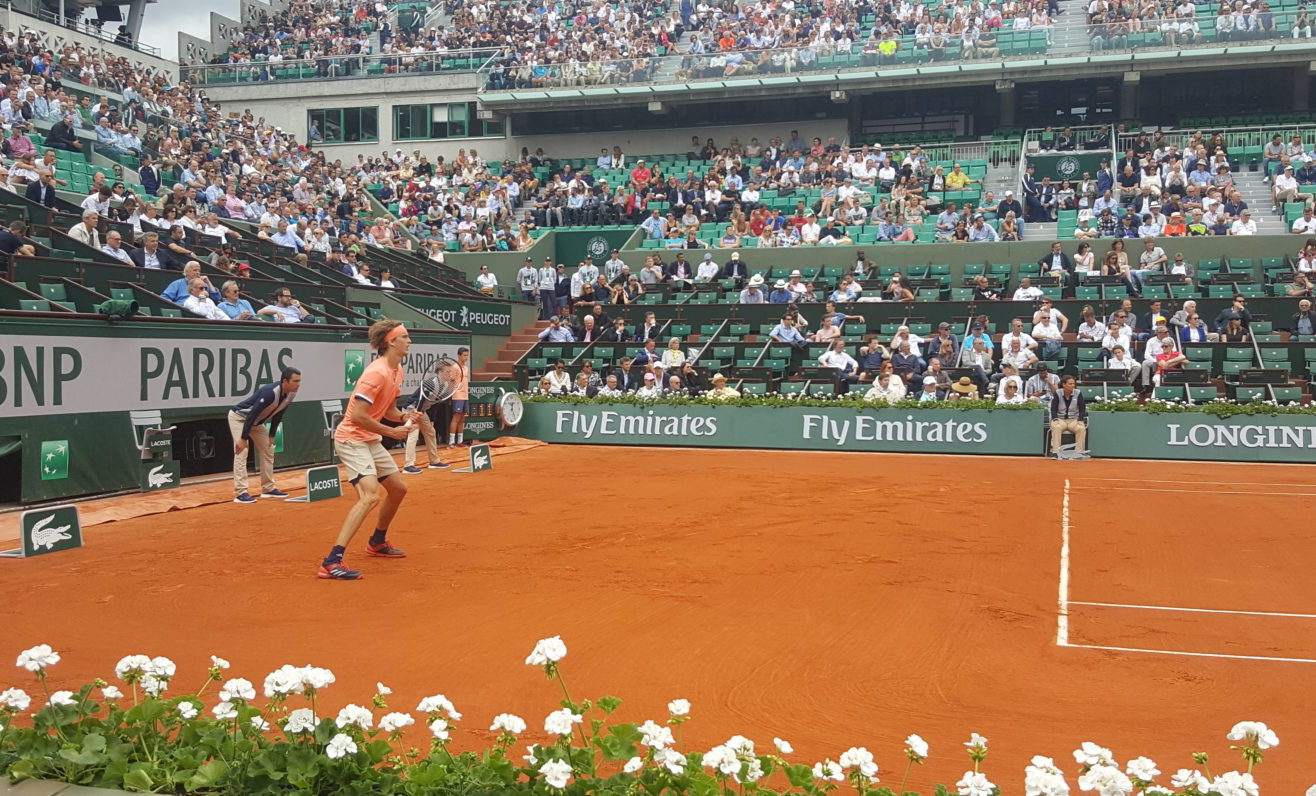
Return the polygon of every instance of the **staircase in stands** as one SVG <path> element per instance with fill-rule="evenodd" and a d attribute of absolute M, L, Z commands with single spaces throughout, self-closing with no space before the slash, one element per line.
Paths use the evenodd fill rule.
<path fill-rule="evenodd" d="M 480 369 L 475 370 L 472 374 L 472 381 L 487 381 L 512 378 L 514 365 L 528 351 L 537 343 L 539 332 L 548 326 L 548 321 L 536 320 L 521 330 L 510 335 L 508 339 L 498 350 L 494 356 L 486 359 Z"/>

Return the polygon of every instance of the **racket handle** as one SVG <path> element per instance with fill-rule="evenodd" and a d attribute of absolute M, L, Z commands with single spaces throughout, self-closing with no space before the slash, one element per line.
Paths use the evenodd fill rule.
<path fill-rule="evenodd" d="M 403 425 L 404 427 L 409 429 L 413 427 L 414 425 L 413 421 L 409 420 L 407 420 Z"/>

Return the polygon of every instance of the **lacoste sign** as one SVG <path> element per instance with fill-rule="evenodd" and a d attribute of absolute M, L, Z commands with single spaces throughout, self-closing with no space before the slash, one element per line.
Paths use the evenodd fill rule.
<path fill-rule="evenodd" d="M 306 470 L 306 495 L 290 498 L 285 502 L 314 502 L 341 497 L 342 491 L 339 468 L 335 465 L 327 465 Z"/>
<path fill-rule="evenodd" d="M 140 480 L 141 491 L 148 492 L 176 488 L 181 485 L 181 474 L 180 463 L 176 460 L 170 459 L 166 460 L 146 462 L 142 466 Z"/>
<path fill-rule="evenodd" d="M 83 541 L 78 510 L 73 504 L 56 507 L 25 511 L 20 520 L 22 537 L 21 548 L 0 552 L 0 557 L 25 558 L 82 547 Z"/>

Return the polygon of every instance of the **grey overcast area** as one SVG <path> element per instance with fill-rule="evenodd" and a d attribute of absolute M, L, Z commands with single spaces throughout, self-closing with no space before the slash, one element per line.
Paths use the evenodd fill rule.
<path fill-rule="evenodd" d="M 163 57 L 173 60 L 177 59 L 177 35 L 180 30 L 204 39 L 208 39 L 210 15 L 212 11 L 234 19 L 238 17 L 239 0 L 160 0 L 147 6 L 145 17 L 140 38 L 141 42 L 160 49 Z"/>

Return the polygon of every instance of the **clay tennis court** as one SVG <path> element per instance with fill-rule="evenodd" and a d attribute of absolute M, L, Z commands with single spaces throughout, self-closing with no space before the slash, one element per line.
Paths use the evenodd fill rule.
<path fill-rule="evenodd" d="M 1216 773 L 1241 765 L 1223 736 L 1238 719 L 1265 720 L 1282 738 L 1257 773 L 1267 792 L 1299 793 L 1316 779 L 1308 760 L 1316 738 L 1316 591 L 1310 522 L 1316 494 L 1298 467 L 900 455 L 706 451 L 547 446 L 497 456 L 493 473 L 415 476 L 392 538 L 411 555 L 402 561 L 348 557 L 368 574 L 360 583 L 328 583 L 311 577 L 347 506 L 345 500 L 298 506 L 217 504 L 91 527 L 83 550 L 0 565 L 6 588 L 0 619 L 9 652 L 50 642 L 65 658 L 52 672 L 52 689 L 108 674 L 124 653 L 167 654 L 180 664 L 172 694 L 196 688 L 212 653 L 232 660 L 230 674 L 256 680 L 283 663 L 329 666 L 339 679 L 324 695 L 330 706 L 366 702 L 380 679 L 395 691 L 392 706 L 410 710 L 420 697 L 442 691 L 466 714 L 455 745 L 484 744 L 492 715 L 514 711 L 536 730 L 561 694 L 523 659 L 538 638 L 559 633 L 570 647 L 563 670 L 574 697 L 621 695 L 624 719 L 662 718 L 672 697 L 691 699 L 693 720 L 684 727 L 684 748 L 701 751 L 737 732 L 768 746 L 780 735 L 809 763 L 859 744 L 875 751 L 886 785 L 900 784 L 905 734 L 918 732 L 931 743 L 931 759 L 910 778 L 910 790 L 956 780 L 968 765 L 961 743 L 975 730 L 991 739 L 988 775 L 1008 792 L 1018 792 L 1028 757 L 1038 753 L 1062 760 L 1073 786 L 1072 749 L 1086 739 L 1110 746 L 1121 761 L 1145 753 L 1166 773 L 1191 765 L 1190 752 L 1209 751 Z M 1068 535 L 1067 596 L 1062 587 L 1062 545 Z M 1065 646 L 1057 646 L 1060 613 L 1067 621 Z M 0 688 L 23 675 L 10 668 Z M 1079 646 L 1158 650 L 1128 652 Z"/>

